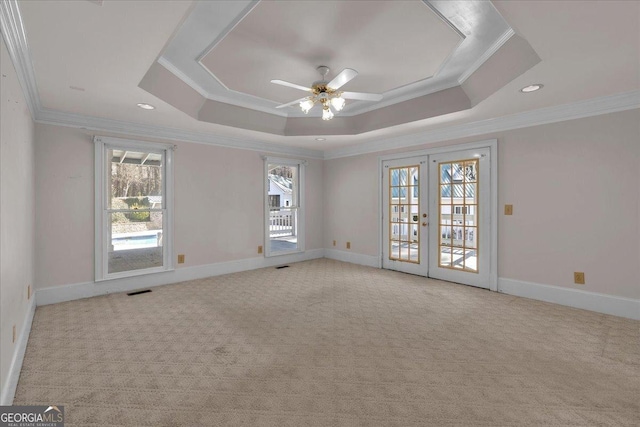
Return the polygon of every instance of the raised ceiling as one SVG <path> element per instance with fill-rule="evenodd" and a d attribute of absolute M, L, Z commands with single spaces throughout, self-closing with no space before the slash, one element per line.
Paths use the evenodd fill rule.
<path fill-rule="evenodd" d="M 276 152 L 333 153 L 360 152 L 383 149 L 392 141 L 432 141 L 447 136 L 486 132 L 501 126 L 523 126 L 541 122 L 539 117 L 572 117 L 570 112 L 609 111 L 636 107 L 640 82 L 640 2 L 611 0 L 454 2 L 440 1 L 413 3 L 447 19 L 465 38 L 432 77 L 387 91 L 380 104 L 352 103 L 335 119 L 329 122 L 304 116 L 295 109 L 284 111 L 274 109 L 278 101 L 227 89 L 198 61 L 217 41 L 221 41 L 260 4 L 246 0 L 201 2 L 175 1 L 6 1 L 0 4 L 3 39 L 16 38 L 6 43 L 15 65 L 25 78 L 36 121 L 124 133 L 250 147 L 271 147 Z M 310 57 L 307 67 L 296 67 L 300 75 L 265 76 L 305 83 L 319 61 Z M 518 90 L 531 83 L 545 83 L 545 89 L 526 96 Z M 359 84 L 377 69 L 358 67 L 359 75 L 352 83 Z M 172 83 L 158 96 L 147 89 L 166 80 Z M 449 108 L 446 92 L 456 92 L 458 111 Z M 158 107 L 153 111 L 143 111 L 135 106 L 142 101 Z M 305 19 L 292 9 L 285 18 L 290 21 Z M 527 64 L 531 50 L 541 59 L 536 65 Z M 363 43 L 364 33 L 354 32 L 352 43 Z M 247 129 L 247 121 L 260 124 L 270 129 Z M 513 73 L 510 81 L 496 78 L 502 72 Z M 429 96 L 440 93 L 438 102 L 428 103 Z M 348 24 L 357 29 L 364 24 L 354 19 Z M 512 68 L 524 65 L 527 69 L 519 74 Z M 343 67 L 326 62 L 336 73 Z M 370 123 L 377 123 L 380 128 L 366 131 Z M 406 40 L 396 40 L 395 46 L 403 46 Z M 286 134 L 287 122 L 295 132 Z M 234 61 L 234 54 L 219 60 Z M 420 48 L 415 57 L 429 52 Z M 429 111 L 429 117 L 419 116 L 421 111 Z M 319 142 L 314 138 L 325 135 L 326 140 Z M 405 101 L 407 108 L 394 110 Z M 363 133 L 352 133 L 355 125 Z M 278 67 L 266 63 L 263 68 Z"/>
<path fill-rule="evenodd" d="M 199 120 L 282 135 L 352 135 L 468 109 L 540 61 L 525 39 L 518 37 L 490 2 L 446 1 L 315 1 L 281 2 L 241 0 L 234 2 L 198 2 L 139 86 Z M 349 91 L 380 93 L 385 96 L 382 102 L 348 101 L 345 108 L 331 124 L 318 124 L 321 108 L 310 111 L 308 119 L 296 104 L 280 110 L 276 106 L 303 97 L 303 92 L 270 84 L 271 79 L 288 80 L 307 87 L 320 77 L 315 70 L 318 65 L 330 66 L 334 74 L 348 67 L 360 71 L 359 76 L 343 87 Z"/>
<path fill-rule="evenodd" d="M 350 91 L 382 93 L 432 77 L 464 38 L 422 1 L 384 2 L 380 1 L 336 2 L 307 1 L 301 2 L 283 2 L 267 1 L 259 3 L 230 31 L 205 54 L 199 62 L 228 89 L 279 103 L 284 103 L 304 96 L 298 91 L 269 84 L 270 79 L 294 80 L 308 86 L 320 77 L 315 69 L 317 65 L 330 64 L 333 75 L 345 68 L 362 70 L 360 76 L 347 84 Z"/>

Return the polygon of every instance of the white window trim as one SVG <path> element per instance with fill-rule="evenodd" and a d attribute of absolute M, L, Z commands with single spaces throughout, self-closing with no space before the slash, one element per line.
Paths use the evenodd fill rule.
<path fill-rule="evenodd" d="M 95 257 L 95 282 L 137 276 L 174 270 L 173 243 L 173 218 L 174 202 L 173 195 L 174 191 L 173 174 L 173 153 L 175 146 L 171 144 L 156 143 L 100 136 L 94 136 L 94 147 L 95 169 L 94 173 L 95 191 L 95 247 L 94 251 Z M 109 148 L 116 149 L 144 150 L 148 152 L 163 153 L 165 159 L 163 180 L 164 184 L 163 203 L 163 266 L 151 268 L 114 273 L 108 274 L 108 253 L 105 249 L 108 236 L 107 226 L 106 199 L 108 192 L 105 165 L 106 153 Z"/>
<path fill-rule="evenodd" d="M 301 253 L 305 251 L 305 238 L 306 234 L 305 221 L 305 168 L 308 161 L 296 159 L 262 156 L 264 163 L 264 170 L 263 174 L 264 190 L 263 189 L 264 199 L 264 257 L 273 257 L 297 253 Z M 270 226 L 268 193 L 269 189 L 268 168 L 268 164 L 277 164 L 289 166 L 297 166 L 299 171 L 298 184 L 298 242 L 296 250 L 286 251 L 279 251 L 273 254 L 270 249 L 270 241 L 269 230 Z"/>

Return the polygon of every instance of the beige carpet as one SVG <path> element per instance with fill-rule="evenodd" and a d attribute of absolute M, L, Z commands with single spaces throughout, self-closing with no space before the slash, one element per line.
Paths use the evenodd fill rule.
<path fill-rule="evenodd" d="M 294 264 L 289 269 L 264 269 L 165 286 L 139 296 L 110 295 L 37 308 L 14 404 L 64 404 L 68 426 L 409 426 L 417 425 L 502 426 L 554 425 L 579 426 L 636 426 L 640 424 L 640 322 L 494 293 L 488 291 L 387 271 L 324 259 Z"/>

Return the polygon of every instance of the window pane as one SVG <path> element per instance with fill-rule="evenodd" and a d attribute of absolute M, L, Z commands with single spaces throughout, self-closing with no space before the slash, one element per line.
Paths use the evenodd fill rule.
<path fill-rule="evenodd" d="M 418 243 L 414 243 L 410 245 L 409 252 L 410 250 L 409 256 L 409 260 L 412 262 L 419 262 L 419 245 Z"/>
<path fill-rule="evenodd" d="M 477 180 L 477 161 L 470 161 L 465 163 L 465 181 L 468 182 L 476 182 Z"/>
<path fill-rule="evenodd" d="M 451 248 L 446 246 L 441 246 L 440 249 L 440 266 L 450 266 L 451 264 Z"/>
<path fill-rule="evenodd" d="M 269 249 L 271 254 L 283 253 L 300 250 L 298 236 L 299 232 L 298 209 L 298 188 L 299 170 L 298 166 L 274 164 L 269 164 L 267 178 L 268 182 L 269 218 Z"/>
<path fill-rule="evenodd" d="M 477 241 L 478 231 L 477 216 L 478 202 L 477 198 L 478 182 L 478 160 L 466 160 L 457 162 L 440 164 L 440 189 L 439 212 L 440 240 L 440 267 L 457 269 L 477 273 L 477 256 L 478 248 Z"/>
<path fill-rule="evenodd" d="M 124 212 L 114 212 L 109 214 L 110 232 L 110 244 L 108 250 L 108 273 L 113 273 L 159 267 L 163 266 L 163 223 L 162 212 L 151 212 L 147 210 L 131 210 Z"/>
<path fill-rule="evenodd" d="M 162 153 L 148 153 L 137 151 L 131 151 L 115 149 L 109 149 L 108 153 L 109 171 L 109 196 L 108 205 L 110 209 L 131 209 L 162 208 L 162 196 L 163 190 L 162 173 Z"/>

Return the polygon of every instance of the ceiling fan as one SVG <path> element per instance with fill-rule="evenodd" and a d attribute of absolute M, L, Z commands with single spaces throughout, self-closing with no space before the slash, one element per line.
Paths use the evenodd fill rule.
<path fill-rule="evenodd" d="M 340 88 L 358 75 L 357 71 L 347 67 L 330 81 L 326 82 L 326 77 L 330 70 L 328 66 L 318 66 L 317 70 L 321 75 L 323 79 L 313 83 L 311 87 L 307 87 L 281 80 L 271 80 L 272 83 L 309 92 L 312 94 L 288 103 L 277 106 L 276 108 L 284 108 L 298 103 L 302 111 L 306 114 L 318 103 L 322 105 L 322 120 L 331 120 L 334 116 L 333 110 L 340 111 L 344 108 L 346 99 L 369 101 L 379 101 L 383 98 L 383 94 L 339 91 Z"/>

